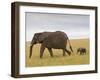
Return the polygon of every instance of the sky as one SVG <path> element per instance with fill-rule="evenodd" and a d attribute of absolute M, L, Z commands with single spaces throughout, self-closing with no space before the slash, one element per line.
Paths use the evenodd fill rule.
<path fill-rule="evenodd" d="M 89 28 L 90 24 L 89 26 L 90 19 L 89 21 L 90 16 L 88 15 L 71 14 L 67 14 L 55 13 L 40 13 L 30 12 L 26 12 L 25 15 L 25 20 L 26 36 L 26 41 L 31 41 L 33 36 L 34 36 L 34 33 L 42 32 L 47 31 L 52 31 L 50 32 L 57 31 L 63 31 L 67 34 L 70 39 L 78 39 L 89 38 L 89 32 L 90 28 L 89 30 L 90 26 Z"/>

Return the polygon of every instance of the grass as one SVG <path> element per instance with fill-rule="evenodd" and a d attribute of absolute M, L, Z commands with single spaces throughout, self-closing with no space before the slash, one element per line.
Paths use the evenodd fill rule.
<path fill-rule="evenodd" d="M 26 60 L 25 58 L 26 62 L 25 60 L 26 66 L 27 67 L 33 67 L 40 66 L 38 67 L 43 66 L 53 66 L 68 65 L 78 65 L 85 64 L 89 64 L 89 39 L 74 39 L 76 40 L 72 39 L 74 40 L 70 40 L 70 42 L 74 51 L 70 56 L 66 53 L 66 56 L 63 56 L 63 51 L 60 49 L 53 49 L 53 51 L 54 57 L 52 58 L 49 53 L 47 49 L 45 49 L 44 54 L 42 59 L 40 59 L 39 55 L 40 57 L 40 48 L 41 44 L 38 44 L 34 45 L 33 51 L 31 59 L 29 57 L 29 50 L 30 42 L 26 42 Z M 77 54 L 77 53 L 76 49 L 80 47 L 84 47 L 88 50 L 87 51 L 86 55 L 81 55 Z"/>

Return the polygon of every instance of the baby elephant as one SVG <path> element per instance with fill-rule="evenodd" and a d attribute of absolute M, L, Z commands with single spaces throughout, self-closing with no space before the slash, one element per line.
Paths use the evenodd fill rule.
<path fill-rule="evenodd" d="M 79 52 L 81 56 L 82 55 L 86 54 L 86 48 L 78 48 L 77 51 L 77 55 Z"/>

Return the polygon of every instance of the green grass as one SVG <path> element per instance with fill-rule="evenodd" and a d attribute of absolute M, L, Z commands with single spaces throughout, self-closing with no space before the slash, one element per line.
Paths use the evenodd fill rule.
<path fill-rule="evenodd" d="M 53 51 L 54 57 L 52 58 L 49 53 L 47 49 L 45 49 L 44 54 L 42 59 L 40 59 L 39 55 L 40 57 L 40 46 L 42 45 L 38 44 L 34 45 L 33 51 L 31 59 L 29 57 L 29 52 L 30 48 L 29 50 L 30 42 L 26 42 L 26 60 L 25 58 L 26 62 L 26 67 L 33 67 L 40 66 L 38 67 L 43 66 L 56 66 L 60 65 L 58 66 L 63 65 L 76 65 L 85 64 L 89 64 L 89 39 L 78 39 L 74 40 L 70 40 L 70 42 L 74 51 L 70 56 L 66 53 L 66 56 L 63 56 L 63 51 L 60 49 L 53 49 Z M 87 51 L 86 55 L 80 55 L 76 53 L 77 48 L 79 48 L 80 47 L 84 47 L 88 50 Z"/>

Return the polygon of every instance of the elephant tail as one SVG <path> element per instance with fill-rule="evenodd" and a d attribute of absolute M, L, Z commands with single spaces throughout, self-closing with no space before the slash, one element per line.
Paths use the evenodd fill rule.
<path fill-rule="evenodd" d="M 71 50 L 73 52 L 72 46 L 71 46 L 69 38 L 67 37 L 68 42 Z"/>

